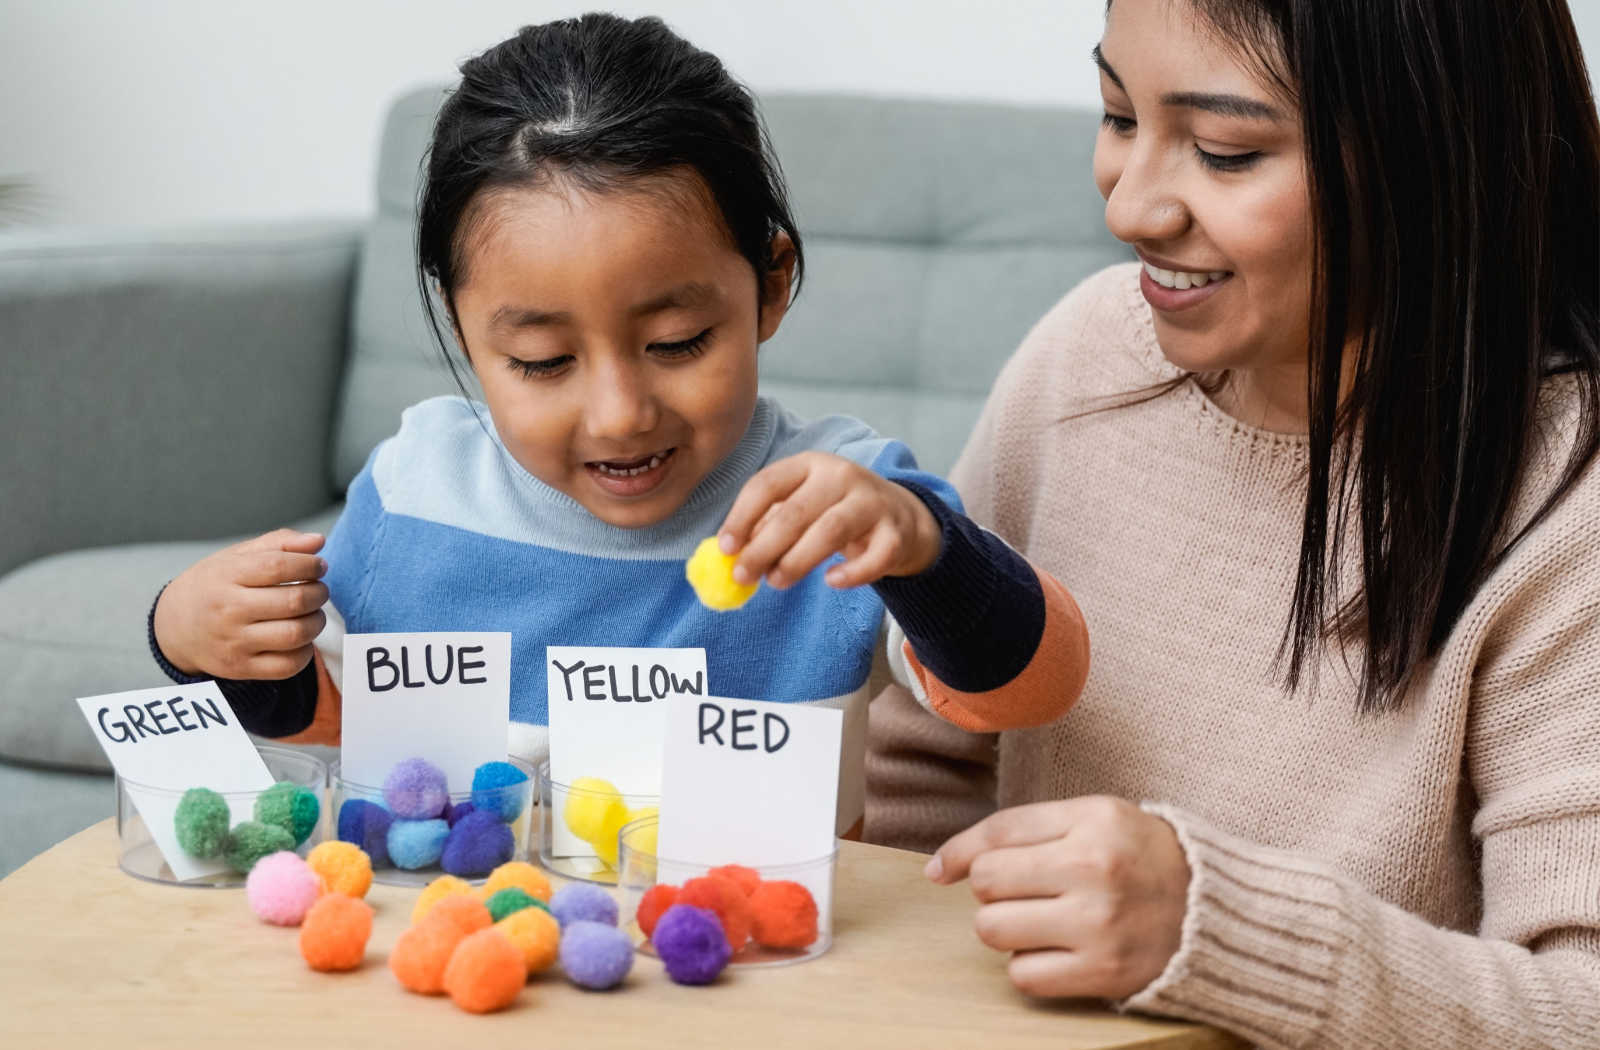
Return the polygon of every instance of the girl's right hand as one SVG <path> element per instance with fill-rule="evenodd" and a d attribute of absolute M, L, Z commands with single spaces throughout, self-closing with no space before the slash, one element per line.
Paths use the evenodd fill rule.
<path fill-rule="evenodd" d="M 312 659 L 312 643 L 327 621 L 322 609 L 330 594 L 320 579 L 327 571 L 327 563 L 315 554 L 325 543 L 322 535 L 280 529 L 214 553 L 191 566 L 169 584 L 159 598 L 154 617 L 156 643 L 169 662 L 185 674 L 249 680 L 282 680 L 297 674 Z"/>

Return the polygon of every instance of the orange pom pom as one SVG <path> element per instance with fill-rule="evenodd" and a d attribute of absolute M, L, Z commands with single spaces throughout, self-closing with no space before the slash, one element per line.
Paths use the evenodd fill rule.
<path fill-rule="evenodd" d="M 753 936 L 758 943 L 766 947 L 796 949 L 804 948 L 815 942 L 818 936 L 818 908 L 810 891 L 798 882 L 780 880 L 761 883 L 750 899 Z"/>
<path fill-rule="evenodd" d="M 537 907 L 527 907 L 507 916 L 494 925 L 493 929 L 498 930 L 516 945 L 522 953 L 526 969 L 529 974 L 539 973 L 551 966 L 558 959 L 561 932 L 559 923 L 551 914 Z"/>
<path fill-rule="evenodd" d="M 762 881 L 759 872 L 752 868 L 735 864 L 730 864 L 714 868 L 707 872 L 707 877 L 723 877 L 735 883 L 747 897 L 752 894 Z"/>
<path fill-rule="evenodd" d="M 487 905 L 474 896 L 453 894 L 438 901 L 427 913 L 419 925 L 429 923 L 444 923 L 457 928 L 464 937 L 492 926 L 493 920 Z"/>
<path fill-rule="evenodd" d="M 370 859 L 360 848 L 351 843 L 329 839 L 312 848 L 305 861 L 323 880 L 328 892 L 338 893 L 357 898 L 363 898 L 371 886 L 373 875 Z"/>
<path fill-rule="evenodd" d="M 473 1013 L 487 1013 L 504 1008 L 514 1001 L 527 979 L 523 953 L 499 930 L 485 928 L 463 939 L 452 954 L 444 975 L 444 987 L 458 1007 Z"/>
<path fill-rule="evenodd" d="M 646 937 L 652 936 L 657 922 L 662 914 L 678 901 L 680 890 L 676 885 L 658 884 L 651 887 L 641 898 L 636 910 L 636 921 Z"/>
<path fill-rule="evenodd" d="M 352 970 L 361 964 L 373 924 L 373 909 L 363 901 L 341 894 L 330 893 L 320 898 L 307 913 L 300 930 L 299 943 L 301 954 L 312 969 L 326 972 Z"/>
<path fill-rule="evenodd" d="M 389 956 L 389 968 L 403 986 L 413 992 L 426 995 L 437 995 L 444 991 L 444 973 L 454 951 L 467 934 L 452 922 L 425 922 L 407 929 L 401 934 Z"/>
<path fill-rule="evenodd" d="M 687 904 L 713 911 L 721 922 L 731 950 L 735 954 L 743 948 L 750 936 L 751 916 L 749 900 L 734 882 L 723 877 L 701 877 L 686 881 L 679 893 L 676 903 Z"/>

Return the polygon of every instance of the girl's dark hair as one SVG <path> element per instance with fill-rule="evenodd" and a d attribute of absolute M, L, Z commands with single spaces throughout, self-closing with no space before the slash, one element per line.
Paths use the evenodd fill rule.
<path fill-rule="evenodd" d="M 749 261 L 760 283 L 779 262 L 772 254 L 773 236 L 784 231 L 793 245 L 794 291 L 803 277 L 803 250 L 778 163 L 751 94 L 710 54 L 687 43 L 657 18 L 630 20 L 607 14 L 591 14 L 529 27 L 461 65 L 462 81 L 440 108 L 426 157 L 418 207 L 417 276 L 428 321 L 447 365 L 456 370 L 428 285 L 432 282 L 453 321 L 454 296 L 466 273 L 466 246 L 483 201 L 496 190 L 541 186 L 558 177 L 591 192 L 626 188 L 656 176 L 692 171 L 704 185 L 738 251 Z"/>
<path fill-rule="evenodd" d="M 1600 445 L 1600 127 L 1576 30 L 1563 0 L 1193 0 L 1205 21 L 1300 102 L 1315 230 L 1309 382 L 1309 477 L 1296 585 L 1284 643 L 1289 687 L 1296 687 L 1330 637 L 1364 641 L 1360 709 L 1393 709 L 1424 663 L 1436 653 L 1484 579 L 1569 490 Z M 1512 535 L 1512 509 L 1540 428 L 1540 386 L 1557 372 L 1572 375 L 1579 403 L 1577 430 L 1562 476 L 1529 522 Z M 1341 595 L 1339 559 L 1359 529 L 1360 592 Z M 1345 369 L 1346 332 L 1360 334 L 1359 350 Z"/>

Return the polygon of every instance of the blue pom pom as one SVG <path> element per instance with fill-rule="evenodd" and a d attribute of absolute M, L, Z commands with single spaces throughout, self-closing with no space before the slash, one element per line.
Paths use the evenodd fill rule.
<path fill-rule="evenodd" d="M 461 819 L 474 811 L 473 803 L 468 801 L 457 803 L 452 803 L 447 806 L 444 816 L 450 826 L 454 828 Z"/>
<path fill-rule="evenodd" d="M 509 762 L 493 761 L 479 766 L 475 772 L 472 785 L 472 803 L 478 811 L 494 813 L 499 820 L 508 823 L 515 820 L 523 810 L 527 788 L 523 787 L 529 779 L 522 770 Z"/>
<path fill-rule="evenodd" d="M 621 983 L 630 971 L 635 951 L 629 937 L 616 927 L 596 922 L 576 921 L 563 929 L 559 950 L 560 961 L 567 976 L 575 984 L 586 989 L 601 990 L 610 989 Z"/>
<path fill-rule="evenodd" d="M 421 758 L 411 758 L 398 763 L 390 772 L 383 785 L 384 800 L 391 812 L 398 818 L 413 820 L 428 820 L 442 816 L 449 802 L 445 772 Z"/>
<path fill-rule="evenodd" d="M 550 910 L 564 931 L 573 922 L 593 922 L 615 927 L 618 921 L 618 907 L 616 901 L 605 891 L 594 885 L 586 883 L 571 883 L 556 891 L 550 902 Z"/>
<path fill-rule="evenodd" d="M 422 820 L 395 819 L 390 826 L 387 839 L 388 853 L 395 866 L 408 870 L 416 870 L 437 864 L 441 857 L 444 845 L 450 830 L 446 821 L 442 819 Z"/>
<path fill-rule="evenodd" d="M 721 923 L 713 912 L 690 905 L 678 904 L 669 908 L 660 917 L 651 935 L 651 941 L 669 976 L 675 983 L 691 985 L 709 984 L 722 972 L 731 957 L 731 950 Z"/>
<path fill-rule="evenodd" d="M 475 811 L 460 819 L 450 830 L 443 847 L 441 866 L 448 874 L 465 877 L 485 875 L 512 858 L 515 846 L 511 828 L 487 812 Z"/>
<path fill-rule="evenodd" d="M 354 844 L 367 854 L 374 868 L 389 867 L 390 858 L 387 846 L 387 837 L 394 817 L 382 806 L 366 799 L 348 799 L 341 806 L 338 819 L 338 839 Z"/>

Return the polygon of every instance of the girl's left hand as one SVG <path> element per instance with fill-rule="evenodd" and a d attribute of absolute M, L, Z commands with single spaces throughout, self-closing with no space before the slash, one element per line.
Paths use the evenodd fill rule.
<path fill-rule="evenodd" d="M 834 454 L 810 451 L 776 461 L 755 474 L 745 485 L 719 531 L 719 545 L 724 553 L 740 552 L 733 578 L 744 585 L 765 576 L 769 585 L 780 589 L 790 586 L 837 552 L 847 560 L 829 569 L 824 580 L 835 588 L 865 585 L 885 576 L 912 576 L 930 567 L 940 553 L 940 529 L 932 514 L 914 493 L 858 464 Z"/>
<path fill-rule="evenodd" d="M 1172 826 L 1121 798 L 1092 796 L 1020 806 L 996 813 L 947 841 L 927 864 L 926 874 L 944 885 L 967 878 L 980 905 L 974 922 L 980 940 L 996 950 L 1013 952 L 1008 975 L 1019 990 L 1031 996 L 1124 998 L 1141 990 L 1161 974 L 1179 947 L 1191 870 Z"/>

